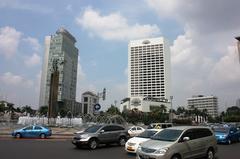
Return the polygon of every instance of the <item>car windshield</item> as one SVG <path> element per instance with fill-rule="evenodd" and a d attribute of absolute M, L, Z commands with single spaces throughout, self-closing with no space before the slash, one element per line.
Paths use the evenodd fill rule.
<path fill-rule="evenodd" d="M 102 126 L 100 125 L 95 125 L 88 127 L 84 132 L 90 133 L 94 133 L 99 130 Z"/>
<path fill-rule="evenodd" d="M 228 133 L 229 129 L 227 128 L 214 128 L 214 132 L 221 133 Z"/>
<path fill-rule="evenodd" d="M 136 136 L 138 137 L 145 138 L 149 138 L 153 136 L 157 131 L 151 130 L 147 130 L 143 132 Z"/>
<path fill-rule="evenodd" d="M 182 132 L 182 130 L 169 129 L 165 129 L 163 130 L 152 137 L 150 138 L 154 140 L 167 141 L 176 141 L 178 139 Z"/>

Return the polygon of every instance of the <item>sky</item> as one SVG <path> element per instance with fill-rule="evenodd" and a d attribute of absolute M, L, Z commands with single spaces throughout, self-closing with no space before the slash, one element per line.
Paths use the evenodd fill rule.
<path fill-rule="evenodd" d="M 171 78 L 173 101 L 173 108 L 187 105 L 187 99 L 194 95 L 213 95 L 219 98 L 219 111 L 223 111 L 229 106 L 233 106 L 240 97 L 240 66 L 235 37 L 240 35 L 239 0 L 213 0 L 209 1 L 195 0 L 123 0 L 119 1 L 109 0 L 44 0 L 40 1 L 26 0 L 0 0 L 0 100 L 6 100 L 13 103 L 17 106 L 29 105 L 36 109 L 38 108 L 39 99 L 41 71 L 44 52 L 44 36 L 55 34 L 57 28 L 64 27 L 77 39 L 76 45 L 79 50 L 78 77 L 77 82 L 77 101 L 81 101 L 81 94 L 85 91 L 101 92 L 103 88 L 107 89 L 106 101 L 100 101 L 103 109 L 107 109 L 110 105 L 116 103 L 119 107 L 121 99 L 127 97 L 128 45 L 129 41 L 145 38 L 150 38 L 163 36 L 170 42 L 171 58 Z"/>

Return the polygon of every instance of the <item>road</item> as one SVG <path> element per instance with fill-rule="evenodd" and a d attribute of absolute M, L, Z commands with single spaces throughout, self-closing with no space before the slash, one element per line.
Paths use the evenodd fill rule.
<path fill-rule="evenodd" d="M 81 149 L 76 148 L 72 145 L 70 140 L 62 139 L 48 139 L 44 140 L 38 139 L 0 139 L 0 158 L 3 159 L 133 159 L 137 158 L 134 155 L 130 155 L 125 152 L 123 147 L 115 146 L 114 145 L 109 147 L 103 146 L 95 150 L 90 150 L 85 148 Z M 231 145 L 218 145 L 219 150 L 218 155 L 218 159 L 240 159 L 240 143 L 235 143 Z"/>

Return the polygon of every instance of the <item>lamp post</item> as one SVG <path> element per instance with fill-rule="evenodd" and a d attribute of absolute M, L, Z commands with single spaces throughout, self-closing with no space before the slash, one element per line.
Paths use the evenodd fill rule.
<path fill-rule="evenodd" d="M 171 124 L 173 119 L 171 118 L 173 118 L 172 113 L 172 106 L 173 96 L 170 96 L 170 103 L 171 101 L 170 105 L 171 103 L 170 108 L 170 122 Z"/>

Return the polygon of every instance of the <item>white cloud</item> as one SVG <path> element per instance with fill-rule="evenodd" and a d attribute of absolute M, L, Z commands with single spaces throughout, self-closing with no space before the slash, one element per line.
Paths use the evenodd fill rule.
<path fill-rule="evenodd" d="M 178 22 L 184 27 L 184 33 L 178 36 L 171 47 L 172 61 L 172 75 L 173 91 L 177 105 L 182 105 L 186 102 L 186 98 L 196 94 L 215 95 L 219 97 L 219 105 L 220 109 L 223 108 L 224 103 L 222 103 L 223 99 L 228 101 L 226 103 L 234 103 L 235 98 L 239 95 L 239 89 L 235 87 L 240 85 L 239 63 L 236 62 L 237 60 L 236 46 L 231 46 L 235 43 L 233 38 L 238 35 L 240 31 L 239 27 L 240 23 L 237 11 L 240 4 L 240 1 L 234 0 L 230 2 L 222 0 L 214 0 L 206 2 L 199 0 L 194 1 L 186 0 L 184 4 L 176 0 L 170 0 L 166 1 L 162 0 L 146 0 L 147 4 L 159 15 L 160 19 L 165 18 L 175 19 Z"/>
<path fill-rule="evenodd" d="M 13 57 L 16 52 L 18 48 L 20 40 L 22 33 L 17 31 L 15 30 L 17 29 L 7 26 L 6 27 L 0 28 L 0 54 L 1 54 L 8 58 Z"/>
<path fill-rule="evenodd" d="M 34 51 L 40 51 L 41 47 L 40 43 L 39 43 L 38 39 L 30 37 L 26 37 L 28 38 L 25 38 L 22 40 L 28 43 L 32 46 Z"/>
<path fill-rule="evenodd" d="M 215 81 L 214 83 L 215 85 L 219 85 L 221 87 L 225 85 L 225 86 L 229 86 L 229 84 L 235 85 L 239 84 L 240 78 L 240 68 L 239 70 L 240 64 L 238 59 L 238 55 L 236 46 L 229 46 L 227 50 L 228 51 L 226 55 L 221 58 L 215 65 L 211 71 L 210 75 L 209 77 L 211 81 Z"/>
<path fill-rule="evenodd" d="M 169 17 L 169 15 L 173 16 L 177 16 L 173 13 L 175 13 L 175 11 L 182 2 L 181 2 L 178 0 L 166 0 L 168 1 L 164 0 L 145 0 L 148 5 L 155 10 L 156 10 L 157 13 L 163 17 L 165 17 L 165 16 Z M 185 5 L 186 5 L 186 3 L 182 3 Z"/>
<path fill-rule="evenodd" d="M 41 59 L 39 55 L 35 53 L 33 54 L 31 55 L 33 56 L 27 57 L 26 58 L 24 62 L 26 66 L 31 67 L 37 65 L 39 65 L 41 63 Z"/>
<path fill-rule="evenodd" d="M 82 15 L 76 18 L 76 21 L 78 25 L 90 32 L 90 36 L 95 36 L 95 35 L 107 40 L 126 40 L 135 39 L 154 36 L 160 34 L 160 30 L 157 25 L 148 25 L 150 24 L 141 25 L 137 23 L 133 25 L 128 24 L 127 19 L 120 14 L 118 13 L 112 13 L 108 15 L 101 15 L 100 12 L 96 11 L 91 8 L 87 8 Z"/>
<path fill-rule="evenodd" d="M 77 80 L 83 80 L 87 77 L 86 76 L 84 72 L 80 63 L 78 63 L 78 67 Z"/>
<path fill-rule="evenodd" d="M 4 84 L 9 85 L 10 85 L 13 86 L 11 85 L 22 87 L 26 87 L 28 88 L 33 86 L 33 81 L 26 79 L 21 76 L 12 74 L 11 72 L 8 72 L 4 73 L 1 77 L 0 75 L 0 79 Z"/>

